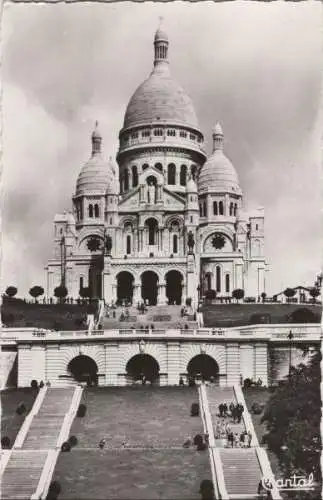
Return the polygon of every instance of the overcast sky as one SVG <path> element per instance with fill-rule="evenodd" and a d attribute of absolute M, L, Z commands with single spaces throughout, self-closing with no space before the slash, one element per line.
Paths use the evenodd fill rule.
<path fill-rule="evenodd" d="M 225 136 L 225 151 L 236 167 L 244 194 L 245 208 L 265 207 L 266 225 L 266 251 L 271 270 L 268 276 L 268 293 L 275 293 L 288 286 L 312 284 L 321 267 L 322 246 L 320 141 L 322 133 L 319 124 L 320 94 L 322 67 L 322 2 L 236 2 L 225 3 L 123 3 L 107 4 L 5 5 L 3 20 L 3 64 L 4 186 L 2 286 L 15 285 L 23 297 L 34 284 L 46 285 L 44 267 L 52 254 L 53 220 L 55 213 L 71 208 L 71 199 L 79 170 L 90 154 L 90 136 L 95 120 L 99 120 L 104 142 L 104 152 L 107 157 L 117 153 L 118 137 L 127 103 L 136 88 L 152 69 L 153 39 L 159 16 L 163 16 L 170 43 L 169 55 L 172 73 L 192 98 L 210 152 L 212 126 L 218 119 L 222 123 Z"/>

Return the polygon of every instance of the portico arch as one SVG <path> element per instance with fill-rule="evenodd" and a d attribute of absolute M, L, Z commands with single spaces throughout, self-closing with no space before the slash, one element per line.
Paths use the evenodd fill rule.
<path fill-rule="evenodd" d="M 159 364 L 156 359 L 152 356 L 144 353 L 135 355 L 127 362 L 126 369 L 127 374 L 131 379 L 133 383 L 145 377 L 145 381 L 146 380 L 152 383 L 159 381 L 159 375 L 160 369 Z"/>
<path fill-rule="evenodd" d="M 118 274 L 116 278 L 117 280 L 117 301 L 120 302 L 124 300 L 132 302 L 133 296 L 133 292 L 134 278 L 132 274 L 127 271 L 123 271 Z"/>
<path fill-rule="evenodd" d="M 165 277 L 166 285 L 166 296 L 168 300 L 168 304 L 174 304 L 180 305 L 182 300 L 182 285 L 183 279 L 182 275 L 178 270 L 172 270 L 167 273 Z"/>
<path fill-rule="evenodd" d="M 68 371 L 73 377 L 77 382 L 86 382 L 90 385 L 97 384 L 98 380 L 98 367 L 95 361 L 90 357 L 86 355 L 78 355 L 71 360 L 68 365 Z"/>
<path fill-rule="evenodd" d="M 204 380 L 209 380 L 212 378 L 217 383 L 219 379 L 219 366 L 217 362 L 210 356 L 206 354 L 200 354 L 193 357 L 189 362 L 187 366 L 187 372 L 189 378 L 193 378 L 200 374 Z"/>
<path fill-rule="evenodd" d="M 159 279 L 157 274 L 152 271 L 145 271 L 141 276 L 141 286 L 142 298 L 145 302 L 148 299 L 149 305 L 157 305 L 158 289 L 158 283 Z"/>

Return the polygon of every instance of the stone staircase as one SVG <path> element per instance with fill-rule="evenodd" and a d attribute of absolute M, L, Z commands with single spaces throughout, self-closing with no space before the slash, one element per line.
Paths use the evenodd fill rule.
<path fill-rule="evenodd" d="M 13 450 L 11 456 L 1 479 L 1 498 L 5 500 L 10 499 L 25 500 L 31 497 L 35 491 L 39 482 L 43 468 L 47 455 L 47 451 L 31 451 Z"/>
<path fill-rule="evenodd" d="M 255 448 L 239 449 L 222 448 L 220 451 L 220 456 L 222 464 L 225 484 L 228 495 L 230 499 L 234 499 L 236 494 L 238 498 L 244 498 L 248 499 L 254 496 L 257 497 L 257 490 L 259 482 L 262 477 L 262 473 Z"/>
<path fill-rule="evenodd" d="M 216 387 L 207 387 L 207 395 L 209 408 L 212 419 L 214 431 L 216 427 L 216 423 L 222 421 L 222 419 L 219 415 L 219 411 L 218 408 L 221 403 L 226 403 L 229 408 L 231 402 L 237 404 L 236 396 L 232 387 L 226 387 L 222 388 Z M 240 435 L 245 429 L 244 423 L 242 419 L 240 423 L 234 423 L 230 416 L 225 418 L 225 422 L 229 422 L 231 429 L 234 434 L 237 433 Z M 223 441 L 220 439 L 215 439 L 215 445 L 219 447 L 223 447 Z"/>
<path fill-rule="evenodd" d="M 43 471 L 46 467 L 51 450 L 58 450 L 60 446 L 66 424 L 66 419 L 70 419 L 72 401 L 76 402 L 75 397 L 78 388 L 71 388 L 48 388 L 44 398 L 39 409 L 32 417 L 27 433 L 20 436 L 18 435 L 12 451 L 9 450 L 10 455 L 1 478 L 1 498 L 10 500 L 31 498 L 35 493 L 39 487 L 40 480 L 47 481 Z M 71 423 L 65 428 L 68 434 Z"/>

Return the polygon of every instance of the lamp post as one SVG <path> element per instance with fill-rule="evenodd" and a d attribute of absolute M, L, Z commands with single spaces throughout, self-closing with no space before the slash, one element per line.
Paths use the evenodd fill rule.
<path fill-rule="evenodd" d="M 292 341 L 294 336 L 293 335 L 291 329 L 288 335 L 289 343 L 289 380 L 291 376 L 292 360 Z"/>

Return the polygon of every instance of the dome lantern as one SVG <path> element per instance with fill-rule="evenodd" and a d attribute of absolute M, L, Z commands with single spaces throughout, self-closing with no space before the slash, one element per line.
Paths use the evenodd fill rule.
<path fill-rule="evenodd" d="M 160 17 L 160 24 L 155 34 L 154 41 L 154 51 L 155 55 L 154 60 L 154 66 L 156 66 L 160 64 L 161 63 L 168 63 L 168 58 L 167 60 L 168 52 L 168 37 L 166 33 L 162 28 L 161 25 L 163 19 L 164 18 Z"/>
<path fill-rule="evenodd" d="M 98 126 L 98 121 L 96 121 L 94 130 L 92 133 L 92 138 L 91 136 L 92 144 L 92 156 L 96 155 L 97 154 L 101 154 L 101 149 L 102 137 L 99 131 Z"/>
<path fill-rule="evenodd" d="M 223 150 L 223 131 L 221 126 L 219 122 L 217 122 L 213 129 L 212 137 L 213 139 L 213 152 L 217 150 Z"/>

